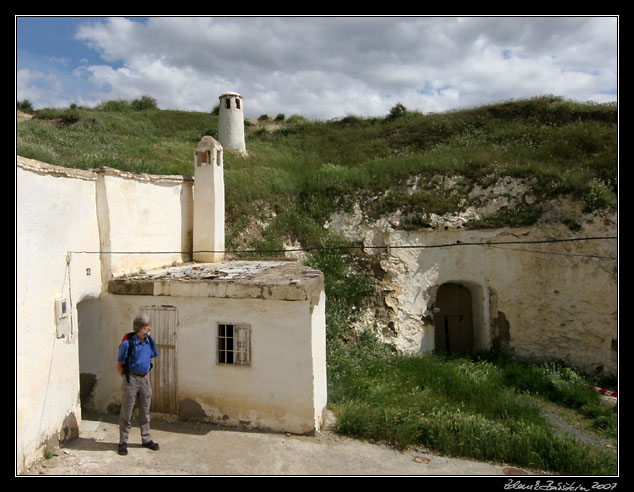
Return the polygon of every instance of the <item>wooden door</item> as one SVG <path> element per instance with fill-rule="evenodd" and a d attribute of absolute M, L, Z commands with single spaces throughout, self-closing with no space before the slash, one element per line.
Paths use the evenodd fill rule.
<path fill-rule="evenodd" d="M 471 292 L 461 285 L 448 283 L 441 286 L 438 291 L 436 301 L 437 312 L 434 317 L 435 323 L 435 349 L 439 351 L 457 353 L 467 353 L 473 350 L 473 325 Z"/>
<path fill-rule="evenodd" d="M 176 337 L 178 322 L 177 309 L 173 306 L 149 306 L 141 309 L 142 313 L 150 316 L 151 335 L 155 342 L 159 353 L 158 357 L 152 359 L 153 367 L 150 374 L 152 390 L 152 402 L 150 410 L 156 412 L 175 414 L 177 410 L 176 399 L 176 364 L 175 360 L 176 354 Z"/>

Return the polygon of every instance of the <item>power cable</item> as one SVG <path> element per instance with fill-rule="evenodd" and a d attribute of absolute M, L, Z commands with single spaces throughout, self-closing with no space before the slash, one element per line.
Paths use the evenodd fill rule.
<path fill-rule="evenodd" d="M 597 259 L 605 259 L 616 260 L 616 257 L 599 255 L 580 254 L 570 253 L 551 252 L 547 251 L 515 248 L 507 248 L 495 246 L 490 246 L 491 248 L 498 249 L 514 251 L 533 253 L 552 255 L 564 256 L 569 257 L 577 257 Z"/>
<path fill-rule="evenodd" d="M 554 239 L 476 242 L 469 242 L 457 241 L 453 243 L 445 243 L 433 245 L 365 245 L 361 244 L 334 246 L 322 246 L 282 249 L 227 250 L 168 251 L 71 251 L 70 254 L 187 254 L 205 253 L 228 254 L 263 254 L 297 252 L 336 251 L 358 249 L 384 249 L 388 250 L 401 249 L 428 249 L 467 246 L 474 246 L 497 247 L 505 245 L 532 244 L 546 244 L 602 240 L 617 240 L 618 236 L 601 236 L 597 237 L 563 238 Z M 592 258 L 617 260 L 617 258 L 609 256 L 576 254 L 572 253 L 559 253 L 543 251 L 508 248 L 499 248 L 525 252 L 563 255 L 568 256 L 579 256 Z"/>

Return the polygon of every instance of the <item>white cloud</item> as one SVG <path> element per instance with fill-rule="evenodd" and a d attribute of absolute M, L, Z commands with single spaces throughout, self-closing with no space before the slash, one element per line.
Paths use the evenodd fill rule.
<path fill-rule="evenodd" d="M 263 113 L 299 114 L 324 119 L 350 114 L 365 115 L 385 115 L 397 101 L 420 111 L 439 111 L 508 99 L 550 94 L 585 100 L 604 96 L 617 87 L 617 23 L 615 18 L 449 17 L 276 18 L 270 17 L 159 17 L 140 22 L 123 18 L 103 19 L 82 25 L 76 37 L 98 52 L 106 63 L 82 67 L 81 71 L 93 85 L 95 101 L 123 97 L 128 99 L 148 94 L 157 99 L 159 107 L 207 111 L 215 105 L 220 94 L 230 89 L 244 95 L 246 116 L 256 117 Z"/>
<path fill-rule="evenodd" d="M 24 89 L 20 91 L 19 100 L 28 100 L 32 103 L 36 101 L 40 102 L 45 100 L 45 104 L 39 104 L 39 106 L 47 105 L 64 107 L 70 104 L 71 100 L 68 99 L 64 88 L 64 77 L 55 72 L 42 71 L 25 68 L 16 71 L 16 84 Z"/>

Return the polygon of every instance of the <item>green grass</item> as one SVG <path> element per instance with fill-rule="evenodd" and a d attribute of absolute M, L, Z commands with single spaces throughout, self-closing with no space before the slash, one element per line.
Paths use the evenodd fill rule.
<path fill-rule="evenodd" d="M 355 437 L 387 442 L 402 448 L 420 446 L 448 455 L 508 464 L 560 474 L 585 475 L 608 475 L 617 473 L 616 453 L 585 444 L 571 436 L 554 432 L 552 424 L 539 412 L 543 402 L 550 402 L 573 411 L 579 420 L 590 422 L 604 439 L 616 441 L 617 410 L 602 403 L 599 394 L 589 388 L 584 378 L 568 368 L 557 364 L 520 362 L 501 355 L 492 354 L 470 357 L 445 356 L 434 354 L 422 356 L 397 356 L 366 334 L 358 343 L 339 344 L 331 343 L 329 350 L 329 404 L 337 417 L 337 431 Z"/>
<path fill-rule="evenodd" d="M 193 150 L 206 130 L 217 126 L 217 117 L 204 113 L 157 110 L 134 111 L 130 110 L 120 111 L 78 108 L 40 110 L 31 120 L 19 124 L 17 134 L 18 154 L 60 166 L 87 169 L 107 166 L 138 173 L 193 175 Z"/>
<path fill-rule="evenodd" d="M 346 209 L 358 200 L 373 199 L 364 212 L 375 218 L 400 209 L 405 222 L 414 226 L 426 224 L 429 214 L 461 210 L 470 205 L 464 197 L 475 184 L 486 186 L 505 176 L 528 179 L 539 202 L 564 193 L 578 197 L 588 212 L 617 205 L 617 108 L 613 105 L 582 104 L 548 96 L 434 114 L 406 111 L 384 117 L 364 118 L 353 116 L 331 121 L 310 121 L 297 115 L 286 119 L 278 130 L 270 132 L 254 124 L 246 125 L 248 158 L 225 153 L 225 172 L 228 224 L 242 224 L 241 217 L 254 214 L 254 202 L 275 211 L 292 209 L 275 220 L 293 226 L 307 217 L 320 225 L 335 210 Z M 17 147 L 20 155 L 63 166 L 87 169 L 105 166 L 141 173 L 193 175 L 193 149 L 203 134 L 217 135 L 217 114 L 155 109 L 135 110 L 136 105 L 123 101 L 108 101 L 95 108 L 44 109 L 36 112 L 34 119 L 18 124 Z M 520 212 L 509 210 L 470 225 L 476 227 L 532 225 L 541 215 L 539 207 Z M 438 178 L 443 176 L 458 179 L 458 188 L 438 188 Z M 414 194 L 404 192 L 404 183 L 416 177 L 420 185 Z M 270 238 L 269 243 L 281 243 L 282 237 Z M 281 224 L 273 229 L 284 234 Z"/>

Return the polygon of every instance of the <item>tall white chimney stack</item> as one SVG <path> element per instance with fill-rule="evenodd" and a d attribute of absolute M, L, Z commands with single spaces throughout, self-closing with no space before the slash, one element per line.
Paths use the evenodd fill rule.
<path fill-rule="evenodd" d="M 194 154 L 195 175 L 194 180 L 193 260 L 197 262 L 213 263 L 222 262 L 224 258 L 225 238 L 225 219 L 223 149 L 219 142 L 209 136 L 204 136 L 197 145 Z"/>
<path fill-rule="evenodd" d="M 243 98 L 239 93 L 229 92 L 219 96 L 220 102 L 219 108 L 218 131 L 218 138 L 224 149 L 246 153 L 246 148 L 244 132 Z"/>

